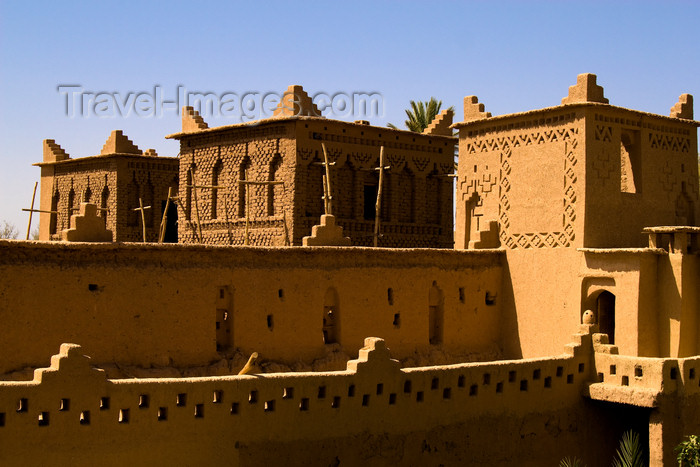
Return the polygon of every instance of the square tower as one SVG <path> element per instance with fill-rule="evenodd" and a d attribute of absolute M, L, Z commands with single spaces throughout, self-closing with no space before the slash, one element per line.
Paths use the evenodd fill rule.
<path fill-rule="evenodd" d="M 383 145 L 385 157 L 380 211 L 381 229 L 378 245 L 384 247 L 422 247 L 453 248 L 452 216 L 454 153 L 456 139 L 451 134 L 452 111 L 445 111 L 422 133 L 372 126 L 366 121 L 346 122 L 324 118 L 301 86 L 290 86 L 272 118 L 210 129 L 194 109 L 185 107 L 181 132 L 167 137 L 180 140 L 180 162 L 181 202 L 179 239 L 181 243 L 201 242 L 207 244 L 243 245 L 247 235 L 250 245 L 300 245 L 324 212 L 324 179 L 326 172 L 322 143 L 327 150 L 330 178 L 332 213 L 354 245 L 372 246 L 379 184 L 379 154 Z"/>
<path fill-rule="evenodd" d="M 153 149 L 142 151 L 119 130 L 114 130 L 98 155 L 73 159 L 53 140 L 44 140 L 43 162 L 35 164 L 41 168 L 41 191 L 40 240 L 60 240 L 62 230 L 71 228 L 70 221 L 71 215 L 76 213 L 82 201 L 97 204 L 108 230 L 113 232 L 115 241 L 143 242 L 143 229 L 141 215 L 136 209 L 140 207 L 140 199 L 143 206 L 151 206 L 144 211 L 147 242 L 157 242 L 169 187 L 175 195 L 178 187 L 178 158 L 158 157 Z M 177 242 L 177 211 L 173 205 L 169 208 L 168 221 L 164 241 Z"/>
<path fill-rule="evenodd" d="M 464 121 L 452 126 L 459 129 L 459 161 L 456 201 L 456 248 L 474 247 L 476 238 L 488 228 L 497 228 L 501 246 L 512 249 L 571 247 L 610 248 L 646 246 L 646 236 L 641 233 L 643 228 L 660 225 L 696 225 L 700 216 L 698 188 L 697 122 L 693 120 L 692 95 L 682 95 L 669 117 L 611 106 L 593 74 L 582 74 L 559 106 L 526 112 L 492 117 L 474 95 L 466 97 L 464 103 Z"/>

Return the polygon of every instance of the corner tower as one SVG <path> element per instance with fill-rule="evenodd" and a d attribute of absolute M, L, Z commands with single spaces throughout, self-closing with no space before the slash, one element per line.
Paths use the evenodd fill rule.
<path fill-rule="evenodd" d="M 459 128 L 459 164 L 456 199 L 456 248 L 466 249 L 480 233 L 489 228 L 489 222 L 497 221 L 501 246 L 511 249 L 574 247 L 642 247 L 647 243 L 642 228 L 659 225 L 695 225 L 700 217 L 697 158 L 697 122 L 693 121 L 692 96 L 684 94 L 667 117 L 610 105 L 594 74 L 581 74 L 559 106 L 526 112 L 492 117 L 474 95 L 465 98 L 464 121 L 452 126 Z"/>

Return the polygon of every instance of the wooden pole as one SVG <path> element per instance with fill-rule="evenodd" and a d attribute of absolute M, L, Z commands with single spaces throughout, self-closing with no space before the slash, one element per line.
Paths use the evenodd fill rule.
<path fill-rule="evenodd" d="M 378 247 L 378 241 L 380 229 L 381 200 L 384 168 L 384 146 L 381 146 L 380 150 L 379 169 L 379 177 L 377 194 L 377 198 L 375 208 L 375 224 L 373 244 L 374 247 Z"/>
<path fill-rule="evenodd" d="M 202 232 L 201 221 L 199 213 L 197 193 L 197 185 L 195 177 L 195 173 L 190 168 L 190 172 L 192 176 L 193 193 L 194 197 L 195 209 L 198 228 L 199 236 L 199 243 L 202 243 L 203 239 L 202 236 Z"/>
<path fill-rule="evenodd" d="M 142 198 L 139 197 L 139 208 L 141 216 L 142 224 L 143 242 L 146 243 L 146 236 L 145 215 L 145 209 L 142 202 Z"/>
<path fill-rule="evenodd" d="M 165 209 L 164 210 L 160 227 L 158 243 L 163 243 L 164 237 L 166 231 L 167 221 L 167 214 L 169 207 L 170 201 L 172 197 L 172 187 L 168 187 L 168 195 L 166 201 Z"/>
<path fill-rule="evenodd" d="M 142 223 L 143 242 L 146 243 L 146 236 L 145 215 L 145 211 L 146 209 L 150 209 L 153 207 L 149 206 L 143 206 L 142 198 L 139 197 L 139 207 L 131 210 L 136 211 L 140 211 Z"/>
<path fill-rule="evenodd" d="M 289 246 L 290 245 L 289 232 L 286 217 L 286 212 L 283 208 L 283 222 L 284 232 L 285 242 L 285 246 Z"/>
<path fill-rule="evenodd" d="M 29 220 L 27 229 L 26 240 L 29 240 L 31 225 L 32 221 L 32 217 L 34 210 L 35 197 L 37 189 L 38 182 L 35 182 L 31 204 L 29 214 Z"/>
<path fill-rule="evenodd" d="M 329 162 L 326 148 L 325 143 L 322 143 L 322 148 L 324 156 L 325 173 L 324 184 L 324 198 L 325 214 L 332 214 L 332 203 L 330 173 L 330 166 Z"/>
<path fill-rule="evenodd" d="M 250 219 L 250 185 L 257 186 L 284 185 L 284 181 L 249 181 L 247 180 L 247 175 L 244 175 L 246 179 L 238 180 L 239 185 L 245 185 L 245 230 L 244 245 L 249 245 L 250 241 L 249 239 Z"/>

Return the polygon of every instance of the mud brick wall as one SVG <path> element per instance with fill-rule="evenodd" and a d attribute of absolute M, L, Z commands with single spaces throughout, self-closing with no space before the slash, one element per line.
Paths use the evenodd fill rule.
<path fill-rule="evenodd" d="M 451 178 L 446 175 L 453 173 L 453 155 L 455 141 L 449 137 L 430 136 L 361 124 L 321 119 L 304 119 L 297 122 L 297 171 L 295 192 L 297 203 L 294 237 L 295 245 L 304 236 L 309 235 L 311 227 L 317 223 L 323 208 L 322 196 L 323 192 L 322 179 L 324 173 L 322 143 L 326 146 L 330 163 L 334 163 L 330 170 L 333 212 L 353 245 L 371 246 L 373 242 L 374 223 L 380 148 L 385 147 L 385 166 L 392 167 L 384 172 L 382 186 L 380 247 L 416 247 L 449 248 L 453 247 L 452 214 L 453 187 Z"/>
<path fill-rule="evenodd" d="M 160 158 L 149 156 L 114 155 L 106 157 L 90 157 L 53 164 L 53 175 L 50 184 L 51 199 L 50 210 L 58 212 L 49 217 L 50 240 L 60 240 L 61 231 L 70 227 L 69 220 L 81 202 L 91 202 L 97 204 L 106 223 L 106 228 L 112 231 L 114 241 L 143 241 L 140 213 L 132 209 L 138 207 L 140 197 L 144 206 L 152 206 L 145 211 L 147 241 L 154 242 L 158 240 L 159 228 L 163 213 L 163 202 L 166 200 L 169 186 L 177 194 L 178 181 L 177 174 L 178 160 L 174 158 Z M 52 170 L 49 166 L 44 170 Z"/>
<path fill-rule="evenodd" d="M 250 245 L 281 246 L 290 242 L 287 232 L 291 232 L 293 221 L 292 215 L 295 162 L 291 123 L 261 127 L 249 127 L 194 136 L 182 139 L 180 157 L 181 203 L 179 210 L 179 241 L 183 243 L 199 242 L 199 227 L 202 232 L 202 244 L 244 245 L 247 217 Z M 282 181 L 285 185 L 241 185 L 240 180 L 263 182 Z M 193 188 L 194 185 L 207 188 Z"/>
<path fill-rule="evenodd" d="M 143 242 L 142 221 L 140 212 L 133 210 L 139 207 L 139 197 L 144 206 L 152 206 L 144 212 L 146 231 L 146 242 L 157 242 L 161 222 L 169 188 L 173 189 L 173 194 L 177 197 L 178 187 L 178 160 L 173 158 L 131 157 L 125 157 L 117 159 L 117 202 L 116 241 Z"/>
<path fill-rule="evenodd" d="M 374 228 L 374 209 L 378 184 L 379 147 L 385 146 L 385 165 L 392 167 L 384 175 L 382 194 L 382 235 L 379 246 L 394 247 L 428 247 L 451 248 L 453 244 L 452 213 L 453 186 L 451 178 L 455 140 L 450 137 L 425 135 L 321 118 L 301 117 L 261 123 L 256 126 L 236 126 L 211 129 L 181 135 L 180 176 L 182 190 L 179 239 L 183 243 L 198 242 L 201 226 L 202 243 L 240 245 L 244 243 L 247 218 L 251 246 L 300 245 L 324 212 L 323 192 L 324 158 L 321 142 L 326 144 L 330 164 L 332 210 L 355 245 L 371 245 Z M 264 182 L 283 181 L 284 186 L 241 186 L 238 182 L 243 180 Z"/>

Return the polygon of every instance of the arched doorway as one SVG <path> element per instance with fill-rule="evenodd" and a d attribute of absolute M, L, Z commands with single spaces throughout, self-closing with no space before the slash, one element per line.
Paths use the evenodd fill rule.
<path fill-rule="evenodd" d="M 337 291 L 333 288 L 328 288 L 324 296 L 323 319 L 323 336 L 324 344 L 332 344 L 339 343 L 340 331 L 339 327 L 340 323 L 339 315 L 338 298 Z"/>
<path fill-rule="evenodd" d="M 600 332 L 608 335 L 610 344 L 615 344 L 615 295 L 608 291 L 602 291 L 598 296 L 596 300 L 596 307 Z"/>
<path fill-rule="evenodd" d="M 481 226 L 479 224 L 481 214 L 476 213 L 481 201 L 479 194 L 474 192 L 465 203 L 465 209 L 464 213 L 465 217 L 464 236 L 464 249 L 468 249 L 470 240 L 474 238 L 475 234 L 479 232 Z"/>
<path fill-rule="evenodd" d="M 432 345 L 440 345 L 443 341 L 444 316 L 443 309 L 443 294 L 441 290 L 434 281 L 429 292 L 429 343 Z"/>

